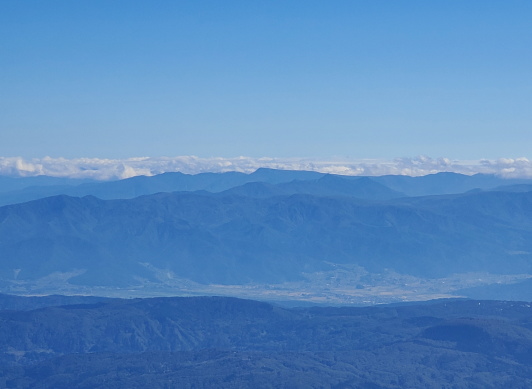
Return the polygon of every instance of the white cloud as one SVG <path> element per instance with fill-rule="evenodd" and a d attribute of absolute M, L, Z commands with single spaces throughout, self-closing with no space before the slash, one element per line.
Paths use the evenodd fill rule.
<path fill-rule="evenodd" d="M 445 158 L 434 159 L 426 156 L 420 156 L 413 158 L 398 158 L 391 160 L 365 160 L 333 159 L 329 160 L 294 158 L 257 158 L 247 157 L 225 158 L 201 158 L 194 156 L 179 156 L 175 157 L 160 157 L 156 158 L 144 157 L 121 159 L 78 158 L 74 159 L 43 157 L 45 158 L 24 159 L 20 157 L 0 157 L 0 175 L 13 176 L 30 176 L 45 175 L 58 177 L 87 178 L 100 180 L 121 179 L 141 175 L 149 176 L 166 172 L 181 172 L 191 174 L 206 172 L 221 172 L 234 171 L 250 173 L 261 167 L 289 170 L 306 170 L 345 175 L 363 175 L 372 176 L 389 174 L 418 176 L 440 172 L 453 172 L 466 174 L 485 173 L 515 178 L 532 178 L 532 162 L 525 158 L 504 158 L 496 160 L 480 160 L 474 161 L 452 160 Z"/>

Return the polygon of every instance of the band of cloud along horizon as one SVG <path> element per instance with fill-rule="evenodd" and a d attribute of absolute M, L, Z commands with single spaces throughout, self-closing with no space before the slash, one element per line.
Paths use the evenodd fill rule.
<path fill-rule="evenodd" d="M 25 177 L 43 175 L 57 177 L 79 178 L 103 180 L 123 179 L 141 175 L 150 176 L 167 172 L 180 172 L 188 174 L 195 174 L 209 172 L 226 172 L 233 171 L 250 173 L 260 168 L 266 168 L 286 170 L 304 170 L 343 175 L 360 176 L 400 175 L 419 176 L 441 172 L 452 172 L 470 175 L 478 173 L 493 174 L 508 178 L 532 178 L 532 161 L 524 157 L 518 158 L 502 158 L 494 160 L 453 160 L 446 158 L 433 158 L 425 156 L 396 158 L 391 160 L 377 159 L 351 159 L 281 158 L 265 157 L 259 158 L 242 156 L 233 158 L 214 157 L 202 158 L 195 156 L 177 156 L 173 157 L 140 157 L 121 159 L 79 158 L 72 159 L 47 157 L 27 159 L 20 157 L 0 157 L 0 176 Z"/>

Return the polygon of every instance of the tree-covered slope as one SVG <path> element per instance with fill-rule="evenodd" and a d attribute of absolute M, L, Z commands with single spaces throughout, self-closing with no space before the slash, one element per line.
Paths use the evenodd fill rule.
<path fill-rule="evenodd" d="M 385 306 L 364 308 L 282 308 L 254 301 L 215 297 L 167 298 L 124 300 L 43 308 L 31 311 L 0 311 L 1 386 L 23 388 L 109 387 L 114 388 L 139 387 L 219 387 L 224 388 L 247 387 L 379 387 L 383 388 L 420 387 L 493 388 L 503 386 L 523 388 L 532 383 L 532 320 L 530 304 L 517 302 L 450 300 L 414 305 Z"/>

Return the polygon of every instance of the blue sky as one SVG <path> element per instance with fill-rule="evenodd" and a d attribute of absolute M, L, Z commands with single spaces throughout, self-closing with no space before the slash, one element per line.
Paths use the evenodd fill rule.
<path fill-rule="evenodd" d="M 532 1 L 353 1 L 33 1 L 3 0 L 0 4 L 0 156 L 123 158 L 141 156 L 153 157 L 186 155 L 232 157 L 242 155 L 255 157 L 362 158 L 387 158 L 422 155 L 466 159 L 532 156 Z"/>

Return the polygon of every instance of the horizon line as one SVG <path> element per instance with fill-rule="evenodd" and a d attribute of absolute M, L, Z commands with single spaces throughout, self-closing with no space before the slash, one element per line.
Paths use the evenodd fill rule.
<path fill-rule="evenodd" d="M 532 163 L 527 157 L 510 158 L 461 160 L 441 157 L 433 158 L 422 155 L 414 157 L 400 157 L 391 159 L 377 158 L 364 158 L 335 157 L 327 158 L 273 157 L 252 157 L 242 156 L 230 158 L 224 157 L 199 157 L 191 155 L 187 156 L 161 157 L 101 158 L 83 158 L 45 157 L 40 158 L 0 157 L 0 176 L 17 177 L 26 177 L 43 176 L 88 179 L 104 181 L 129 178 L 142 175 L 149 176 L 171 172 L 179 172 L 187 174 L 236 172 L 251 173 L 260 168 L 267 168 L 281 170 L 304 170 L 332 174 L 354 176 L 370 176 L 393 175 L 420 176 L 444 172 L 449 172 L 470 175 L 479 173 L 496 175 L 506 178 L 532 178 Z"/>

